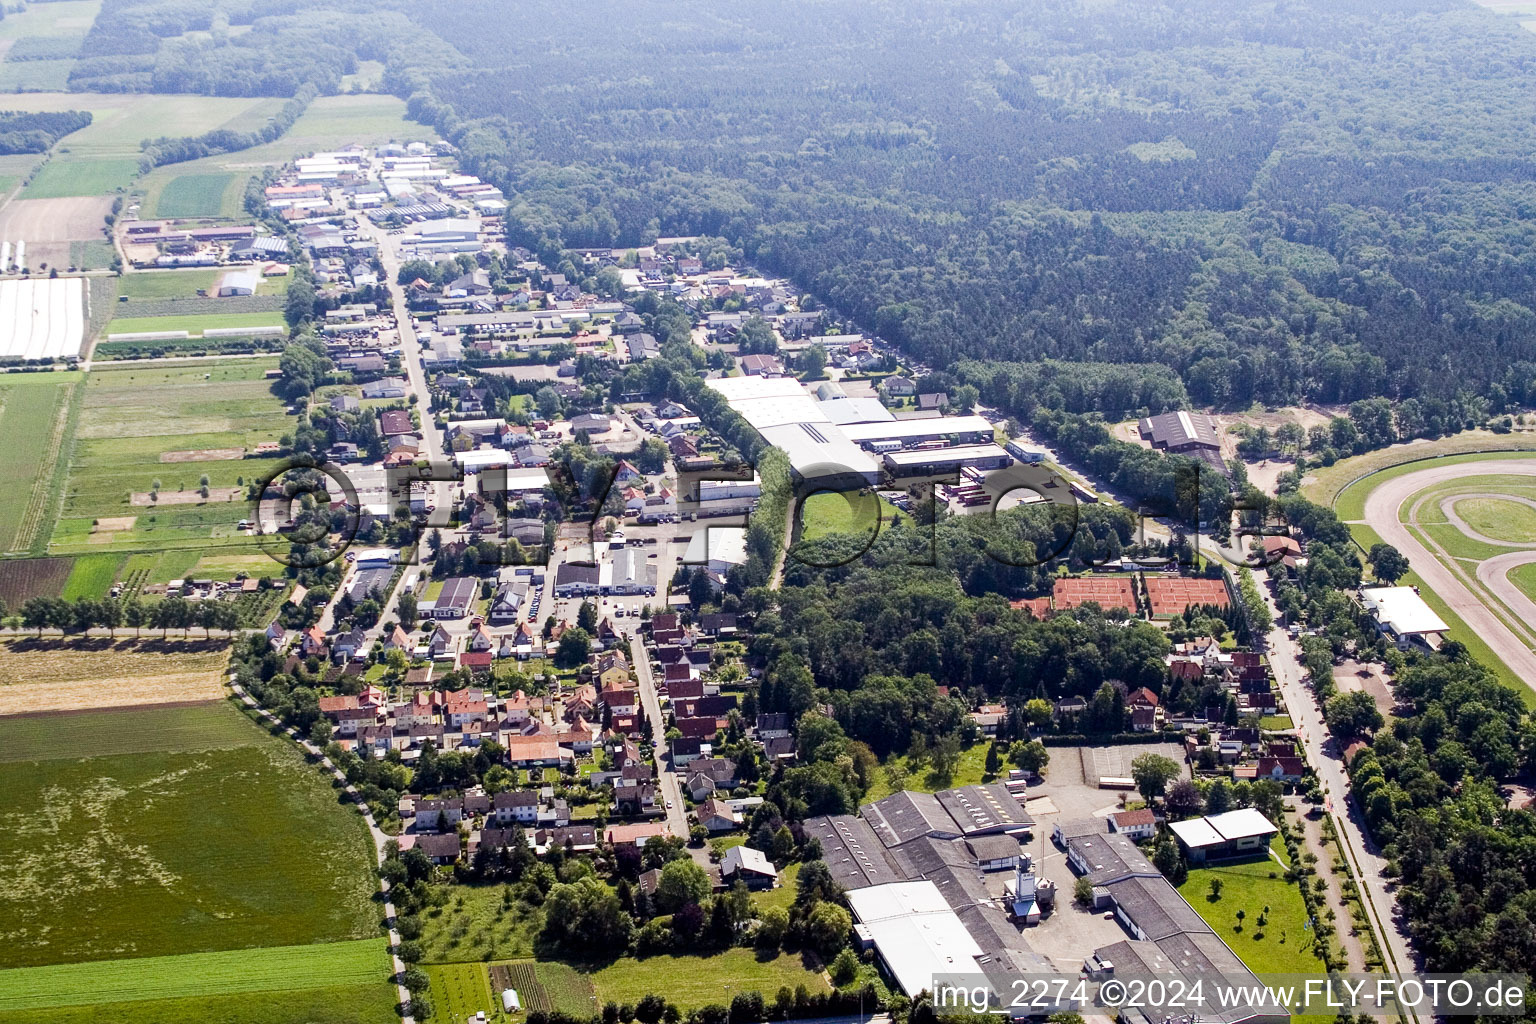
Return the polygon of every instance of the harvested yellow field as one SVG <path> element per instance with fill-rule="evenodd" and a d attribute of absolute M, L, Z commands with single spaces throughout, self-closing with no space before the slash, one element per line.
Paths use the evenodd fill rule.
<path fill-rule="evenodd" d="M 0 715 L 53 712 L 218 700 L 224 696 L 223 674 L 228 662 L 228 641 L 94 638 L 70 639 L 44 638 L 14 640 L 0 644 Z"/>

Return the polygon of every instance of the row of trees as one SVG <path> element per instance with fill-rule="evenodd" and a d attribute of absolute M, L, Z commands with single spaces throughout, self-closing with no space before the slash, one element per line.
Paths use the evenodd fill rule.
<path fill-rule="evenodd" d="M 241 627 L 241 615 L 235 603 L 220 601 L 187 601 L 175 596 L 149 602 L 136 598 L 98 600 L 85 598 L 72 601 L 57 598 L 35 597 L 23 603 L 19 611 L 21 622 L 26 629 L 58 629 L 67 633 L 84 632 L 93 628 L 133 628 L 137 634 L 144 628 L 161 630 L 163 634 L 176 629 L 188 634 L 192 629 L 232 631 Z"/>

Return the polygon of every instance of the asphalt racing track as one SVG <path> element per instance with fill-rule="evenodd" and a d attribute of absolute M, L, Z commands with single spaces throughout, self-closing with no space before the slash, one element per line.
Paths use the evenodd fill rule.
<path fill-rule="evenodd" d="M 1443 600 L 1529 688 L 1536 689 L 1536 632 L 1536 604 L 1508 579 L 1508 573 L 1517 566 L 1536 561 L 1536 545 L 1520 545 L 1487 537 L 1470 528 L 1454 511 L 1455 502 L 1474 497 L 1496 497 L 1536 507 L 1536 502 L 1510 495 L 1486 494 L 1461 494 L 1446 498 L 1441 504 L 1452 524 L 1473 540 L 1517 549 L 1480 562 L 1476 571 L 1477 582 L 1506 607 L 1502 608 L 1478 595 L 1465 569 L 1438 546 L 1432 551 L 1402 522 L 1403 505 L 1425 489 L 1474 474 L 1530 476 L 1536 483 L 1536 460 L 1492 459 L 1473 464 L 1455 463 L 1429 467 L 1387 480 L 1370 492 L 1365 502 L 1364 521 L 1384 540 L 1401 550 L 1425 585 Z M 1410 508 L 1409 521 L 1415 519 L 1417 504 Z"/>

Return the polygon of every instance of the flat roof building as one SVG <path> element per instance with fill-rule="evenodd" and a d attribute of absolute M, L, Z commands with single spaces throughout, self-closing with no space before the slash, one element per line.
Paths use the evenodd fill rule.
<path fill-rule="evenodd" d="M 1430 646 L 1437 646 L 1440 637 L 1449 627 L 1411 586 L 1365 588 L 1361 590 L 1362 603 L 1376 620 L 1381 631 L 1391 636 L 1400 643 L 1415 639 Z"/>
<path fill-rule="evenodd" d="M 1002 447 L 995 444 L 970 444 L 929 450 L 911 449 L 887 452 L 883 457 L 885 468 L 898 478 L 936 474 L 956 473 L 965 468 L 984 470 L 1002 469 L 1012 464 L 1012 458 Z"/>
<path fill-rule="evenodd" d="M 853 424 L 843 427 L 844 434 L 852 442 L 862 445 L 870 442 L 896 440 L 908 445 L 941 440 L 951 440 L 955 443 L 980 443 L 993 441 L 995 433 L 991 423 L 983 417 L 975 415 L 898 420 Z"/>
<path fill-rule="evenodd" d="M 1267 851 L 1270 841 L 1279 831 L 1263 814 L 1253 808 L 1245 808 L 1216 815 L 1170 823 L 1169 827 L 1190 859 L 1196 862 L 1225 857 L 1242 856 Z"/>
<path fill-rule="evenodd" d="M 887 972 L 909 998 L 934 987 L 935 976 L 974 974 L 985 953 L 931 881 L 906 881 L 889 883 L 851 891 L 846 895 L 857 922 L 867 932 Z"/>

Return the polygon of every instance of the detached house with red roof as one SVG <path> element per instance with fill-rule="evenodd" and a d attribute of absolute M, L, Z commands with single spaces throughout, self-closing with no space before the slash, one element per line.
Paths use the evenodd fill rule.
<path fill-rule="evenodd" d="M 1162 726 L 1164 715 L 1158 696 L 1144 686 L 1129 695 L 1126 702 L 1127 707 L 1131 714 L 1132 726 L 1135 731 L 1146 732 L 1155 731 Z"/>

